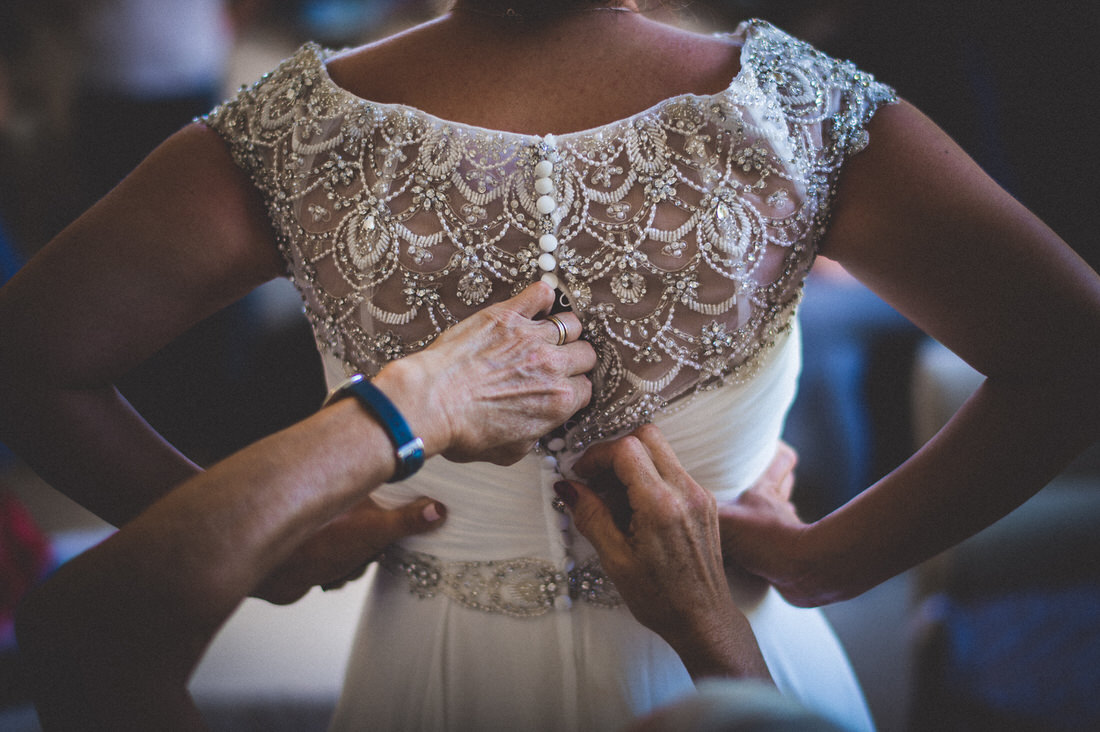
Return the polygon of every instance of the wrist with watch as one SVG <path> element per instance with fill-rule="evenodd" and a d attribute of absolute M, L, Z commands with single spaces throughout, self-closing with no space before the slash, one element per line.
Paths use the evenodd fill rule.
<path fill-rule="evenodd" d="M 389 438 L 395 449 L 396 468 L 394 474 L 387 482 L 398 482 L 414 474 L 424 463 L 424 444 L 421 438 L 414 436 L 407 422 L 389 398 L 376 386 L 362 374 L 355 374 L 330 392 L 322 404 L 322 408 L 347 397 L 355 397 L 366 410 L 374 416 Z"/>

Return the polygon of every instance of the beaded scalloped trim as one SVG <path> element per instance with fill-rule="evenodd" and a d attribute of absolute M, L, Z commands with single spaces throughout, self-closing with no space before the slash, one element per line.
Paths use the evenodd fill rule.
<path fill-rule="evenodd" d="M 744 24 L 741 71 L 726 90 L 711 96 L 681 94 L 629 118 L 586 131 L 542 137 L 483 129 L 441 119 L 411 107 L 362 100 L 333 83 L 324 65 L 330 54 L 310 43 L 270 74 L 204 119 L 228 141 L 235 159 L 263 193 L 278 240 L 321 347 L 342 359 L 348 371 L 373 374 L 387 362 L 424 348 L 448 326 L 544 277 L 565 289 L 598 356 L 591 403 L 567 425 L 561 440 L 570 453 L 644 423 L 669 406 L 707 388 L 748 380 L 789 324 L 828 218 L 843 161 L 867 145 L 866 125 L 878 107 L 895 99 L 894 92 L 850 64 L 830 58 L 761 20 Z"/>
<path fill-rule="evenodd" d="M 521 618 L 543 615 L 557 607 L 569 607 L 573 601 L 580 600 L 601 608 L 614 609 L 624 604 L 619 594 L 600 566 L 596 555 L 564 573 L 547 560 L 532 558 L 520 558 L 486 561 L 446 561 L 432 555 L 390 546 L 379 558 L 379 564 L 393 575 L 406 578 L 411 593 L 421 598 L 430 598 L 442 595 L 470 609 Z"/>

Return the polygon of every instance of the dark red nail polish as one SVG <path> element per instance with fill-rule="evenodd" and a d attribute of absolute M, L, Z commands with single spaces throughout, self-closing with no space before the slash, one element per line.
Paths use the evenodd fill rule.
<path fill-rule="evenodd" d="M 561 481 L 554 484 L 553 488 L 558 497 L 563 501 L 571 508 L 575 505 L 578 496 L 574 487 L 569 483 L 565 481 Z"/>

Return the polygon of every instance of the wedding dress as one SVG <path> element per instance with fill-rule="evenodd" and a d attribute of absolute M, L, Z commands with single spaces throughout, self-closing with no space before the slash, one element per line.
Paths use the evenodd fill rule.
<path fill-rule="evenodd" d="M 375 572 L 333 727 L 340 729 L 504 730 L 610 730 L 693 689 L 691 679 L 668 645 L 632 619 L 586 543 L 554 501 L 553 485 L 587 446 L 655 420 L 692 476 L 723 499 L 732 498 L 758 478 L 774 454 L 800 370 L 800 345 L 795 306 L 828 217 L 841 164 L 867 144 L 866 124 L 879 106 L 894 100 L 893 92 L 849 64 L 829 58 L 762 21 L 748 21 L 727 38 L 741 49 L 741 69 L 726 90 L 710 96 L 681 94 L 624 120 L 567 135 L 537 136 L 490 130 L 448 121 L 411 107 L 370 102 L 335 85 L 325 69 L 328 53 L 312 43 L 204 119 L 228 141 L 235 159 L 262 192 L 291 278 L 300 290 L 331 384 L 425 347 L 444 328 L 543 277 L 566 293 L 598 355 L 591 404 L 514 467 L 433 459 L 413 478 L 376 491 L 378 502 L 392 507 L 422 494 L 449 507 L 444 527 L 391 548 Z M 819 611 L 794 608 L 763 583 L 731 578 L 731 592 L 749 618 L 778 687 L 850 728 L 870 729 L 870 716 L 844 653 Z"/>

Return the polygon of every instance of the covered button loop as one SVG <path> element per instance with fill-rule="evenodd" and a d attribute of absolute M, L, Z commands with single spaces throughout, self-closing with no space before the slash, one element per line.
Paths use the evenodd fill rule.
<path fill-rule="evenodd" d="M 537 262 L 542 281 L 555 289 L 557 296 L 553 312 L 559 312 L 569 307 L 569 302 L 557 272 L 559 241 L 556 234 L 560 217 L 556 215 L 559 203 L 559 194 L 554 181 L 555 163 L 558 159 L 556 141 L 552 135 L 546 135 L 536 146 L 536 160 L 533 169 L 533 189 L 536 209 L 539 215 L 537 232 L 538 236 L 537 243 L 539 251 Z M 550 484 L 562 480 L 556 456 L 567 445 L 559 433 L 543 438 L 541 447 L 549 453 L 543 456 L 542 468 L 549 474 Z M 559 515 L 557 519 L 562 545 L 567 552 L 572 543 L 569 518 L 565 504 L 559 497 L 553 497 L 550 504 Z"/>
<path fill-rule="evenodd" d="M 548 134 L 538 146 L 539 160 L 534 167 L 534 192 L 537 197 L 535 203 L 540 219 L 538 246 L 541 253 L 538 259 L 538 266 L 541 273 L 541 280 L 556 289 L 560 289 L 560 282 L 556 272 L 558 263 L 556 253 L 559 243 L 555 235 L 556 223 L 553 215 L 558 206 L 557 193 L 553 178 L 555 167 L 552 158 L 556 150 L 554 137 Z"/>

